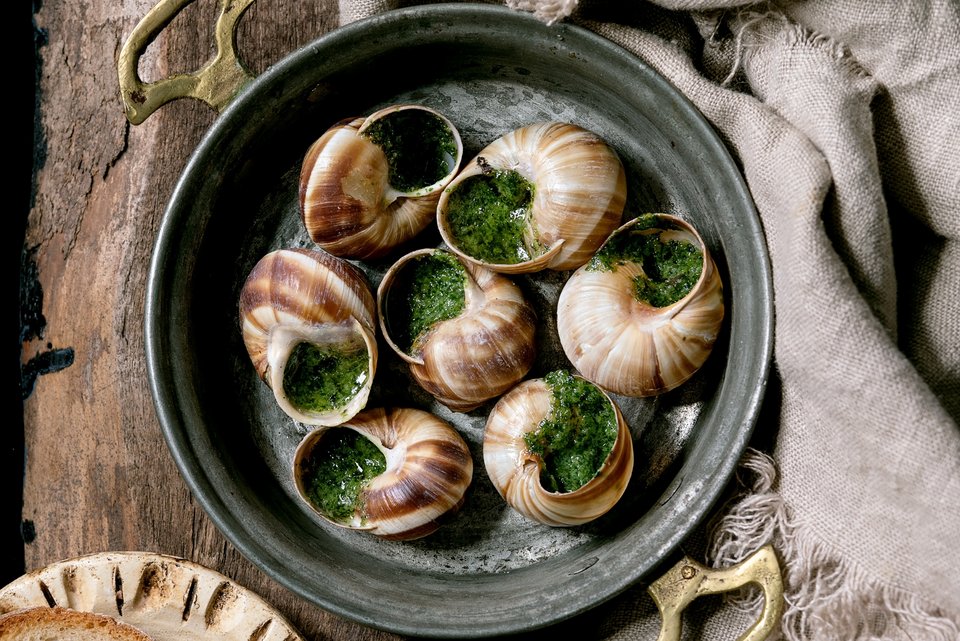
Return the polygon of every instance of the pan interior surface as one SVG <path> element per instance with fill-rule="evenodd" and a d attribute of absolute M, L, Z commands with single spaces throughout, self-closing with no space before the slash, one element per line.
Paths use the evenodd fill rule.
<path fill-rule="evenodd" d="M 220 529 L 245 556 L 286 587 L 332 612 L 378 629 L 416 636 L 466 638 L 525 632 L 567 619 L 617 595 L 655 569 L 703 519 L 727 483 L 753 429 L 769 368 L 772 325 L 770 275 L 759 221 L 736 165 L 710 125 L 675 89 L 636 58 L 586 30 L 566 25 L 546 26 L 530 16 L 493 6 L 435 5 L 396 11 L 339 29 L 288 56 L 249 86 L 215 123 L 187 165 L 166 212 L 151 266 L 147 306 L 147 354 L 151 385 L 166 440 L 191 490 Z M 466 161 L 499 135 L 529 123 L 563 119 L 600 134 L 619 153 L 629 178 L 625 218 L 648 212 L 675 213 L 699 229 L 724 278 L 726 313 L 722 334 L 704 368 L 679 389 L 652 399 L 616 398 L 632 431 L 636 454 L 635 472 L 625 495 L 610 513 L 583 527 L 551 528 L 530 522 L 506 506 L 484 474 L 481 451 L 483 427 L 492 402 L 467 414 L 450 411 L 420 389 L 381 338 L 376 382 L 367 407 L 404 405 L 432 411 L 459 429 L 474 454 L 474 480 L 461 510 L 436 533 L 416 542 L 391 542 L 324 523 L 299 501 L 291 476 L 292 455 L 308 428 L 286 418 L 253 370 L 240 337 L 237 302 L 245 277 L 259 258 L 275 248 L 312 245 L 298 216 L 298 174 L 306 148 L 332 123 L 402 101 L 423 104 L 445 113 L 462 132 Z M 538 357 L 530 378 L 568 365 L 555 333 L 556 298 L 569 273 L 548 272 L 514 278 L 538 311 Z M 381 260 L 359 263 L 374 290 L 393 260 L 413 249 L 442 244 L 435 226 Z"/>

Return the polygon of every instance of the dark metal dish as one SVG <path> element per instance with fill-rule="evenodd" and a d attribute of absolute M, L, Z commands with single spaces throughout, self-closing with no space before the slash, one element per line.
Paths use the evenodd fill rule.
<path fill-rule="evenodd" d="M 214 522 L 243 554 L 281 584 L 330 611 L 372 627 L 417 636 L 465 638 L 524 632 L 564 620 L 615 596 L 653 571 L 705 517 L 730 477 L 752 431 L 766 384 L 772 343 L 771 283 L 765 245 L 756 212 L 737 166 L 710 125 L 680 93 L 637 58 L 589 31 L 570 25 L 547 26 L 527 15 L 494 6 L 457 4 L 407 8 L 336 30 L 284 59 L 244 89 L 211 128 L 187 165 L 166 211 L 151 265 L 146 315 L 147 355 L 152 390 L 165 437 L 185 480 Z M 434 535 L 409 543 L 388 542 L 326 524 L 299 501 L 289 472 L 293 451 L 307 430 L 279 412 L 268 389 L 256 377 L 242 345 L 237 316 L 237 294 L 252 264 L 273 248 L 310 245 L 297 214 L 297 179 L 303 152 L 330 123 L 396 102 L 417 102 L 434 107 L 453 119 L 464 138 L 467 158 L 496 137 L 518 126 L 546 119 L 571 121 L 602 135 L 619 153 L 629 175 L 627 217 L 646 212 L 676 213 L 698 227 L 724 278 L 727 313 L 723 332 L 705 367 L 689 383 L 656 399 L 618 399 L 634 436 L 637 456 L 634 477 L 623 499 L 607 515 L 581 528 L 556 529 L 527 522 L 503 503 L 484 474 L 480 446 L 488 405 L 465 415 L 439 405 L 407 377 L 405 365 L 384 346 L 369 407 L 403 405 L 433 411 L 459 429 L 475 454 L 476 472 L 463 509 Z M 567 273 L 546 273 L 516 278 L 540 313 L 538 359 L 530 377 L 567 365 L 555 335 L 555 302 Z M 374 289 L 391 261 L 414 248 L 441 244 L 433 227 L 383 260 L 361 264 Z"/>

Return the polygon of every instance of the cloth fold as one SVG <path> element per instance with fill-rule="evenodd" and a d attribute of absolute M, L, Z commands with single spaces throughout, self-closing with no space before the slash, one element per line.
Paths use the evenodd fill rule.
<path fill-rule="evenodd" d="M 775 377 L 767 404 L 771 409 L 757 427 L 758 440 L 771 443 L 765 452 L 750 450 L 742 461 L 743 495 L 719 509 L 711 525 L 705 561 L 717 566 L 737 562 L 767 542 L 773 542 L 783 563 L 788 603 L 780 635 L 789 640 L 960 639 L 960 458 L 960 130 L 960 4 L 946 0 L 903 3 L 892 0 L 814 0 L 753 3 L 735 0 L 662 0 L 656 4 L 563 0 L 506 0 L 507 5 L 551 23 L 563 21 L 584 26 L 630 51 L 667 78 L 697 106 L 720 133 L 740 163 L 763 223 L 772 266 L 775 297 Z M 695 611 L 696 633 L 706 638 L 736 638 L 760 606 L 753 592 L 746 599 Z M 617 625 L 602 626 L 603 638 L 643 638 L 657 613 L 633 591 L 618 603 Z M 389 0 L 341 1 L 342 23 L 400 6 Z"/>

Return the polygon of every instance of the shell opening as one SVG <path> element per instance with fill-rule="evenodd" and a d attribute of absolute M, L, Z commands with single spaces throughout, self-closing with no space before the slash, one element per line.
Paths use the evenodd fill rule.
<path fill-rule="evenodd" d="M 448 233 L 448 242 L 470 258 L 492 265 L 510 265 L 528 262 L 545 253 L 546 248 L 539 239 L 531 214 L 535 195 L 535 185 L 519 172 L 512 169 L 492 169 L 481 156 L 477 161 L 480 171 L 464 178 L 448 191 L 444 204 L 443 221 Z"/>
<path fill-rule="evenodd" d="M 303 341 L 296 344 L 291 351 L 284 373 L 282 384 L 284 393 L 293 405 L 302 411 L 313 412 L 322 412 L 341 408 L 358 393 L 368 378 L 368 357 L 365 346 L 361 343 L 332 347 Z"/>
<path fill-rule="evenodd" d="M 386 456 L 379 446 L 368 436 L 348 427 L 321 430 L 314 433 L 302 445 L 295 468 L 297 486 L 301 495 L 314 510 L 333 522 L 350 527 L 362 527 L 366 519 L 363 491 L 373 479 L 383 473 L 387 468 Z"/>
<path fill-rule="evenodd" d="M 454 256 L 441 250 L 415 252 L 397 263 L 389 275 L 385 277 L 380 298 L 380 320 L 385 335 L 390 343 L 401 352 L 416 360 L 419 351 L 418 346 L 433 327 L 439 323 L 459 316 L 465 310 L 468 275 L 462 263 Z"/>
<path fill-rule="evenodd" d="M 596 386 L 563 370 L 556 370 L 543 377 L 551 393 L 550 410 L 535 429 L 524 434 L 524 440 L 530 452 L 541 458 L 540 483 L 545 490 L 556 493 L 569 493 L 577 490 L 597 476 L 612 450 L 618 434 L 618 424 L 616 412 L 609 398 Z"/>
<path fill-rule="evenodd" d="M 280 326 L 275 329 L 271 336 L 268 358 L 270 362 L 270 383 L 280 407 L 294 419 L 311 425 L 336 425 L 348 419 L 363 407 L 370 389 L 376 365 L 375 346 L 371 333 L 354 320 L 346 323 L 323 325 L 305 329 Z"/>
<path fill-rule="evenodd" d="M 387 195 L 388 203 L 400 195 L 413 196 L 423 195 L 434 191 L 447 182 L 458 167 L 462 151 L 462 145 L 455 127 L 445 118 L 430 110 L 413 106 L 400 109 L 385 110 L 371 116 L 357 132 L 381 148 L 386 157 L 389 168 L 388 181 L 392 192 Z"/>
<path fill-rule="evenodd" d="M 631 279 L 633 299 L 656 308 L 667 307 L 685 298 L 698 283 L 703 273 L 704 255 L 698 238 L 670 221 L 654 215 L 640 216 L 614 232 L 590 261 L 586 269 L 596 271 L 613 271 L 624 264 L 632 264 L 639 267 L 639 273 Z"/>

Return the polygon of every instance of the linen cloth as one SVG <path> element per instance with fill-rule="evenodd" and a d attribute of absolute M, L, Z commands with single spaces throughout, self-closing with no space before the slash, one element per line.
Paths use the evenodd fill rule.
<path fill-rule="evenodd" d="M 559 0 L 506 0 L 513 9 L 533 12 L 544 21 L 581 24 L 627 49 L 665 76 L 703 112 L 738 158 L 760 215 L 771 259 L 775 298 L 774 376 L 754 442 L 741 464 L 742 493 L 719 508 L 706 536 L 705 562 L 719 566 L 732 564 L 772 541 L 783 566 L 787 606 L 778 636 L 792 640 L 915 640 L 960 639 L 960 98 L 960 3 L 944 0 L 817 0 L 751 3 L 740 0 L 660 0 L 656 3 Z M 734 639 L 751 623 L 763 603 L 757 590 L 721 604 L 696 602 L 685 621 L 684 638 Z M 598 611 L 598 638 L 655 639 L 660 616 L 644 591 L 637 589 Z M 341 0 L 341 24 L 407 4 L 396 0 Z"/>

